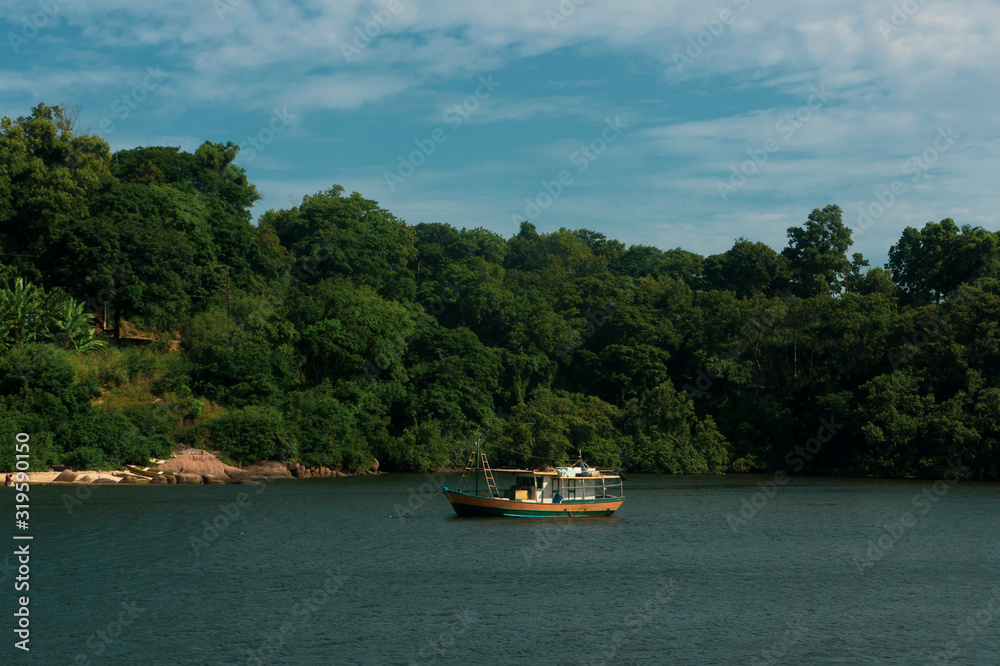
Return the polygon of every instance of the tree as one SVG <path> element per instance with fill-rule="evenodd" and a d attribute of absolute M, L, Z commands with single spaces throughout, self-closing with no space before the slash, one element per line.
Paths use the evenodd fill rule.
<path fill-rule="evenodd" d="M 789 244 L 781 253 L 788 260 L 793 291 L 801 298 L 821 294 L 837 295 L 841 292 L 845 277 L 851 272 L 851 265 L 846 254 L 852 243 L 852 230 L 842 223 L 842 210 L 837 205 L 828 205 L 822 210 L 814 209 L 810 214 L 804 227 L 791 227 L 787 230 Z"/>
<path fill-rule="evenodd" d="M 988 270 L 988 263 L 996 260 L 998 248 L 998 235 L 980 228 L 964 225 L 960 229 L 950 217 L 937 223 L 929 222 L 919 231 L 912 227 L 907 227 L 898 242 L 890 248 L 887 268 L 891 270 L 894 278 L 907 302 L 917 304 L 932 302 L 940 303 L 943 297 L 963 283 L 971 282 Z"/>
<path fill-rule="evenodd" d="M 41 258 L 66 228 L 88 217 L 90 204 L 114 182 L 109 170 L 110 154 L 107 143 L 100 137 L 89 135 L 74 135 L 71 120 L 61 108 L 38 104 L 29 117 L 21 117 L 14 121 L 5 116 L 0 123 L 0 238 L 0 248 L 22 276 L 43 285 L 54 263 Z"/>
<path fill-rule="evenodd" d="M 546 389 L 537 389 L 527 402 L 515 406 L 509 419 L 502 421 L 486 443 L 496 461 L 501 464 L 538 467 L 567 463 L 581 452 L 589 464 L 618 468 L 622 462 L 618 454 L 623 445 L 615 434 L 614 422 L 621 414 L 617 408 L 592 396 L 586 397 L 579 394 L 558 394 Z"/>
<path fill-rule="evenodd" d="M 675 390 L 671 382 L 666 381 L 643 395 L 641 399 L 631 401 L 622 414 L 622 430 L 628 441 L 626 467 L 635 471 L 685 473 L 722 472 L 729 468 L 730 454 L 725 437 L 720 433 L 711 417 L 699 419 L 691 402 Z"/>
<path fill-rule="evenodd" d="M 142 147 L 115 153 L 111 171 L 121 182 L 149 186 L 156 189 L 161 199 L 160 207 L 169 206 L 173 212 L 165 214 L 165 218 L 173 218 L 175 227 L 186 227 L 196 247 L 196 259 L 200 267 L 213 262 L 233 268 L 233 280 L 239 288 L 259 287 L 260 280 L 252 271 L 251 261 L 256 244 L 256 233 L 251 222 L 251 208 L 260 196 L 255 186 L 249 183 L 244 169 L 233 164 L 240 147 L 230 141 L 224 144 L 205 141 L 193 154 L 174 147 Z M 184 196 L 171 198 L 163 186 Z"/>
<path fill-rule="evenodd" d="M 720 255 L 714 255 L 706 260 L 705 276 L 711 285 L 720 289 L 729 289 L 735 292 L 738 298 L 746 298 L 756 294 L 775 295 L 784 285 L 788 278 L 787 259 L 775 252 L 768 246 L 760 242 L 754 243 L 742 237 L 736 241 L 731 249 Z"/>

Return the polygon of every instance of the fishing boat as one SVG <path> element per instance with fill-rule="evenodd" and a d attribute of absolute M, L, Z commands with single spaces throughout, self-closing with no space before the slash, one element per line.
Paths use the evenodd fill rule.
<path fill-rule="evenodd" d="M 485 454 L 477 442 L 467 462 L 458 489 L 442 489 L 459 517 L 520 517 L 537 518 L 610 516 L 624 503 L 623 479 L 619 473 L 595 468 L 586 464 L 581 457 L 574 465 L 540 471 L 523 469 L 492 469 Z M 480 475 L 485 487 L 480 488 Z"/>

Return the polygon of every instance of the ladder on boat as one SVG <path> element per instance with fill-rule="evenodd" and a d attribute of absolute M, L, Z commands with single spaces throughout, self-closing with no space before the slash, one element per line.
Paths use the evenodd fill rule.
<path fill-rule="evenodd" d="M 481 460 L 483 467 L 484 473 L 487 483 L 487 485 L 492 497 L 499 497 L 499 493 L 496 486 L 494 478 L 485 453 L 480 451 Z"/>
<path fill-rule="evenodd" d="M 470 451 L 470 456 L 467 462 L 458 486 L 461 490 L 468 482 L 471 474 L 477 473 L 480 467 L 483 469 L 484 474 L 491 497 L 498 497 L 499 493 L 495 481 L 487 456 L 482 450 L 480 440 L 477 438 L 475 445 Z"/>

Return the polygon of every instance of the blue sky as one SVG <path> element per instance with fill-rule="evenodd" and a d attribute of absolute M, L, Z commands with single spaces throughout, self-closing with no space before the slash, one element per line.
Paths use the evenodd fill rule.
<path fill-rule="evenodd" d="M 995 230 L 1000 191 L 996 185 L 1000 147 L 997 125 L 1000 6 L 991 2 L 722 0 L 714 3 L 634 0 L 626 6 L 593 0 L 474 2 L 396 0 L 369 2 L 278 2 L 274 0 L 183 0 L 147 4 L 121 0 L 1 1 L 0 115 L 25 116 L 37 102 L 81 107 L 77 127 L 104 135 L 113 149 L 167 144 L 193 150 L 204 141 L 233 141 L 244 147 L 239 161 L 264 196 L 257 210 L 287 207 L 336 183 L 376 200 L 408 223 L 445 222 L 458 227 L 484 227 L 509 237 L 526 216 L 542 230 L 589 228 L 625 242 L 711 254 L 727 250 L 740 235 L 782 249 L 787 227 L 802 225 L 811 209 L 837 203 L 855 232 L 855 250 L 879 265 L 904 228 L 946 218 Z"/>

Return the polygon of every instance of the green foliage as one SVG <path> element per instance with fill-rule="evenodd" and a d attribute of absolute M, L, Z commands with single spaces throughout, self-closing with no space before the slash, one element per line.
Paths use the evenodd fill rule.
<path fill-rule="evenodd" d="M 836 294 L 840 292 L 846 277 L 850 272 L 851 266 L 846 254 L 852 243 L 852 230 L 842 223 L 842 211 L 838 206 L 830 205 L 822 209 L 815 209 L 809 214 L 805 227 L 789 227 L 788 232 L 789 244 L 781 254 L 788 262 L 793 290 L 800 296 L 811 296 L 819 294 Z"/>
<path fill-rule="evenodd" d="M 297 444 L 281 412 L 276 407 L 251 405 L 240 409 L 233 410 L 208 422 L 210 433 L 209 444 L 238 465 L 247 465 L 260 460 L 290 460 L 297 455 Z"/>
<path fill-rule="evenodd" d="M 740 299 L 761 294 L 772 296 L 787 285 L 789 277 L 788 260 L 775 252 L 765 244 L 758 242 L 754 243 L 742 237 L 735 242 L 733 247 L 722 255 L 714 255 L 706 259 L 705 277 L 715 288 L 733 290 Z"/>
<path fill-rule="evenodd" d="M 619 415 L 619 409 L 594 397 L 586 397 L 579 394 L 558 395 L 547 389 L 538 389 L 528 401 L 513 408 L 510 418 L 500 424 L 486 443 L 494 460 L 503 465 L 520 466 L 550 466 L 568 463 L 576 459 L 578 452 L 582 452 L 588 463 L 608 467 L 618 467 L 621 463 L 621 443 L 615 433 L 614 422 Z"/>
<path fill-rule="evenodd" d="M 235 304 L 233 319 L 223 312 L 207 312 L 192 318 L 182 333 L 183 343 L 192 365 L 191 386 L 193 390 L 214 400 L 238 406 L 272 402 L 281 390 L 290 387 L 296 379 L 297 365 L 292 343 L 297 336 L 287 323 L 278 315 L 253 299 L 246 299 Z"/>
<path fill-rule="evenodd" d="M 44 289 L 38 288 L 17 277 L 10 288 L 0 288 L 0 351 L 31 342 L 54 342 L 65 348 L 86 352 L 92 352 L 104 348 L 105 342 L 94 339 L 95 330 L 92 326 L 92 316 L 84 313 L 82 304 L 57 291 L 46 294 Z"/>
<path fill-rule="evenodd" d="M 27 447 L 29 471 L 46 471 L 59 461 L 59 455 L 54 443 L 54 435 L 47 427 L 47 423 L 37 415 L 0 404 L 0 470 L 16 470 L 18 436 L 23 433 L 28 435 Z"/>
<path fill-rule="evenodd" d="M 367 445 L 354 413 L 350 408 L 335 397 L 329 384 L 324 384 L 308 390 L 288 394 L 281 404 L 284 420 L 288 425 L 288 436 L 298 444 L 298 461 L 308 467 L 344 468 L 347 472 L 367 469 L 373 456 Z"/>
<path fill-rule="evenodd" d="M 630 437 L 625 460 L 629 469 L 646 472 L 690 473 L 723 472 L 729 469 L 731 454 L 725 438 L 719 431 L 711 417 L 697 418 L 693 404 L 684 395 L 678 394 L 670 382 L 664 382 L 644 394 L 641 400 L 633 400 L 624 411 L 622 418 L 622 430 Z"/>
<path fill-rule="evenodd" d="M 932 478 L 960 459 L 979 478 L 1000 478 L 1000 282 L 997 233 L 947 220 L 904 230 L 885 267 L 873 267 L 859 254 L 847 255 L 853 240 L 836 205 L 813 210 L 781 251 L 742 237 L 727 251 L 707 257 L 684 250 L 624 244 L 588 228 L 544 233 L 526 220 L 513 237 L 431 222 L 409 225 L 371 200 L 335 185 L 288 209 L 268 210 L 254 226 L 250 210 L 260 195 L 235 162 L 237 145 L 207 142 L 190 153 L 174 147 L 139 147 L 113 155 L 101 137 L 77 133 L 64 110 L 40 104 L 27 116 L 0 123 L 0 430 L 31 433 L 34 467 L 60 462 L 107 467 L 163 455 L 173 443 L 215 447 L 240 464 L 264 458 L 362 471 L 377 457 L 385 470 L 422 470 L 460 464 L 458 450 L 480 429 L 489 428 L 488 443 L 499 464 L 542 466 L 583 456 L 591 463 L 647 471 L 696 473 L 787 468 L 788 452 L 814 435 L 822 418 L 846 422 L 802 472 Z M 116 344 L 107 348 L 92 324 L 94 315 L 112 318 Z M 0 463 L 11 460 L 9 436 L 0 446 Z M 181 350 L 167 353 L 164 342 L 179 337 Z"/>
<path fill-rule="evenodd" d="M 89 410 L 80 414 L 73 419 L 62 423 L 56 430 L 56 438 L 65 452 L 61 458 L 65 464 L 86 469 L 120 469 L 124 464 L 147 465 L 151 457 L 159 457 L 167 454 L 170 449 L 163 437 L 144 435 L 123 415 L 103 412 L 96 410 Z"/>
<path fill-rule="evenodd" d="M 889 251 L 889 267 L 906 301 L 921 304 L 933 301 L 940 303 L 943 297 L 963 283 L 970 282 L 990 271 L 995 262 L 998 246 L 998 235 L 980 228 L 964 225 L 960 229 L 950 217 L 938 223 L 929 222 L 919 231 L 912 227 L 907 227 L 899 241 Z"/>

